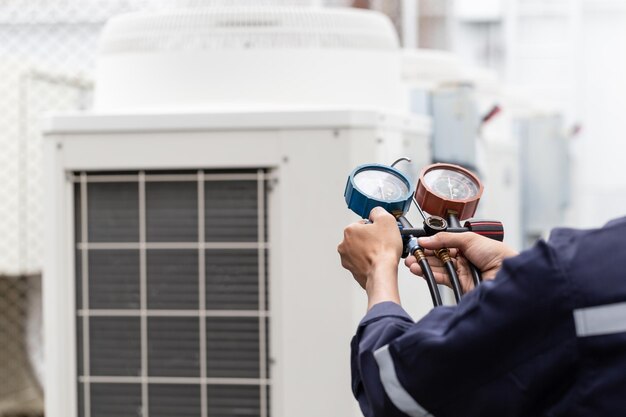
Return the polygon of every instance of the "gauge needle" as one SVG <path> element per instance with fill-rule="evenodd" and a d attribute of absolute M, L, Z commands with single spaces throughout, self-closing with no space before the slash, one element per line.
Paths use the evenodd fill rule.
<path fill-rule="evenodd" d="M 450 177 L 447 178 L 449 187 L 450 194 L 450 198 L 454 198 L 452 186 L 450 179 Z"/>
<path fill-rule="evenodd" d="M 381 196 L 381 198 L 383 198 L 384 200 L 385 196 L 384 193 L 383 184 L 380 180 L 379 182 L 379 188 Z"/>

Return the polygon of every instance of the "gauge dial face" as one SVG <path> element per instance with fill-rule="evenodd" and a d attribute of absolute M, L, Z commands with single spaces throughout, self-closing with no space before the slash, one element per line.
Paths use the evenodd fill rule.
<path fill-rule="evenodd" d="M 400 178 L 392 173 L 385 171 L 373 169 L 369 169 L 357 173 L 354 177 L 354 183 L 358 189 L 370 198 L 383 201 L 396 201 L 406 198 L 410 191 L 405 182 Z"/>
<path fill-rule="evenodd" d="M 458 171 L 442 168 L 444 169 L 434 169 L 426 173 L 423 178 L 426 186 L 435 194 L 444 199 L 458 201 L 467 200 L 476 197 L 479 192 L 479 187 L 472 178 Z"/>

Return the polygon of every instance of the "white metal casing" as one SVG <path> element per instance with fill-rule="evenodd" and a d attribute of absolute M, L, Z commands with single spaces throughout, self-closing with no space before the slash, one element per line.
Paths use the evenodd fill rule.
<path fill-rule="evenodd" d="M 336 249 L 344 227 L 357 218 L 345 206 L 343 192 L 347 175 L 358 164 L 369 162 L 389 163 L 399 156 L 410 156 L 419 167 L 429 162 L 428 146 L 429 122 L 426 118 L 392 115 L 370 110 L 319 111 L 126 115 L 92 115 L 57 117 L 49 120 L 45 141 L 47 205 L 46 256 L 43 281 L 46 353 L 46 414 L 51 417 L 76 417 L 76 361 L 72 185 L 67 174 L 77 170 L 194 169 L 263 167 L 270 168 L 277 181 L 269 197 L 270 247 L 270 354 L 273 360 L 272 373 L 271 415 L 275 417 L 360 416 L 350 391 L 349 372 L 349 340 L 366 308 L 364 295 L 340 264 Z M 400 267 L 404 306 L 418 318 L 431 308 L 427 286 Z"/>

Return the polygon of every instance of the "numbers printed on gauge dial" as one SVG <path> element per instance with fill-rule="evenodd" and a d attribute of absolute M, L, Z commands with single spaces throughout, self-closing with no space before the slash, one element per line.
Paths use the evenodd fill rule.
<path fill-rule="evenodd" d="M 369 197 L 379 199 L 385 201 L 395 201 L 403 198 L 409 191 L 407 185 L 397 176 L 385 171 L 372 169 L 374 170 L 364 170 L 358 173 L 354 177 L 354 182 L 358 189 Z"/>
<path fill-rule="evenodd" d="M 422 169 L 415 194 L 416 201 L 422 209 L 432 215 L 439 216 L 445 218 L 452 214 L 461 220 L 471 218 L 474 214 L 483 191 L 483 186 L 478 177 L 470 171 L 458 165 L 443 163 L 436 163 Z"/>
<path fill-rule="evenodd" d="M 473 180 L 460 172 L 447 169 L 439 169 L 427 172 L 424 176 L 424 182 L 433 192 L 441 197 L 451 200 L 466 200 L 474 197 L 478 194 L 479 188 Z"/>

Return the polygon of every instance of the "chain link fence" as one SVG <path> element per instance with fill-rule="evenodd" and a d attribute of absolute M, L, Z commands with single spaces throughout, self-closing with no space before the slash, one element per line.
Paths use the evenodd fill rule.
<path fill-rule="evenodd" d="M 54 1 L 30 0 L 26 2 L 9 0 L 0 3 L 0 275 L 0 417 L 43 415 L 43 354 L 41 312 L 41 287 L 43 208 L 44 191 L 42 187 L 43 163 L 41 135 L 42 121 L 46 114 L 77 111 L 88 108 L 90 104 L 98 35 L 105 21 L 111 16 L 145 6 L 142 1 L 62 0 Z"/>

